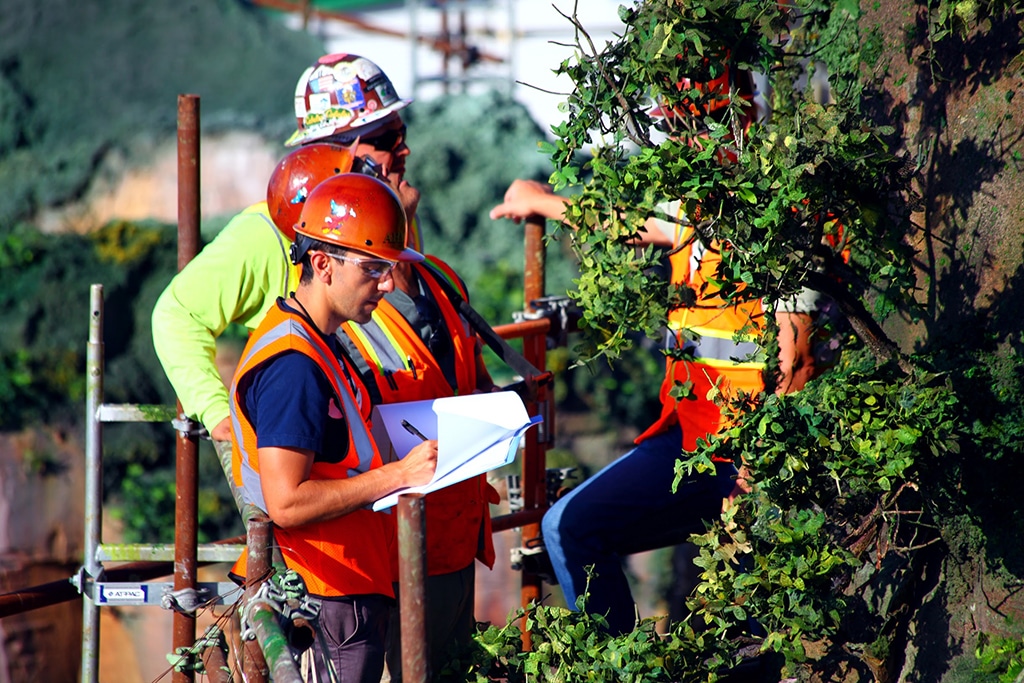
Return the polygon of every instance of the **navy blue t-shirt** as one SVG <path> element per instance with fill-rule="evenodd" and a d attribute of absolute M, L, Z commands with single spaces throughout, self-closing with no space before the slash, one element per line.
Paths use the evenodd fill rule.
<path fill-rule="evenodd" d="M 250 421 L 256 431 L 258 448 L 271 447 L 304 449 L 313 451 L 317 462 L 339 463 L 345 456 L 349 441 L 347 425 L 331 384 L 319 366 L 312 359 L 297 351 L 289 351 L 275 357 L 251 373 L 249 386 L 245 388 L 245 403 Z M 337 352 L 333 336 L 325 341 Z"/>

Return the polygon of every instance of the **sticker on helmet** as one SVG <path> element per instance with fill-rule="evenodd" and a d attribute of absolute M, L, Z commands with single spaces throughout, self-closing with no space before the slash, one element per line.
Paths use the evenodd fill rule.
<path fill-rule="evenodd" d="M 332 105 L 331 93 L 327 92 L 319 93 L 311 94 L 308 99 L 308 108 L 306 114 L 319 113 L 327 111 Z"/>
<path fill-rule="evenodd" d="M 353 62 L 352 65 L 359 77 L 366 81 L 367 81 L 378 75 L 383 73 L 377 65 L 371 61 L 364 58 L 360 58 Z"/>
<path fill-rule="evenodd" d="M 365 103 L 365 97 L 362 89 L 357 81 L 343 85 L 335 91 L 336 99 L 339 105 L 348 109 L 355 109 L 362 108 Z"/>
<path fill-rule="evenodd" d="M 351 63 L 342 62 L 334 66 L 333 69 L 334 78 L 341 83 L 350 83 L 358 80 L 358 76 L 356 71 Z"/>
<path fill-rule="evenodd" d="M 310 93 L 317 93 L 326 92 L 334 89 L 336 81 L 334 70 L 329 67 L 317 66 L 310 74 L 308 78 L 308 89 Z"/>
<path fill-rule="evenodd" d="M 399 100 L 398 96 L 391 81 L 381 71 L 378 76 L 366 81 L 366 88 L 375 92 L 380 101 L 382 107 L 386 107 Z"/>
<path fill-rule="evenodd" d="M 313 129 L 341 127 L 347 125 L 354 117 L 353 112 L 348 109 L 339 107 L 332 107 L 324 111 L 320 112 L 309 111 L 303 119 L 303 127 L 308 130 Z"/>
<path fill-rule="evenodd" d="M 343 217 L 347 215 L 352 217 L 356 217 L 356 213 L 353 207 L 346 204 L 339 204 L 332 198 L 330 212 L 332 216 Z"/>

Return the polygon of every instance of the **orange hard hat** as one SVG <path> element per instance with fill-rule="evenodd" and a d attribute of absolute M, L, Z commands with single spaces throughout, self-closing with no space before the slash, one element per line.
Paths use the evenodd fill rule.
<path fill-rule="evenodd" d="M 344 146 L 326 143 L 314 143 L 299 148 L 289 153 L 276 166 L 269 180 L 267 190 L 267 200 L 269 215 L 279 230 L 291 240 L 295 239 L 294 225 L 299 221 L 302 208 L 313 189 L 323 181 L 332 176 L 347 173 L 352 169 L 355 156 L 354 146 Z"/>
<path fill-rule="evenodd" d="M 650 112 L 650 116 L 657 118 L 669 118 L 690 116 L 701 117 L 711 115 L 729 105 L 732 92 L 752 104 L 747 119 L 753 120 L 753 111 L 754 87 L 752 75 L 747 70 L 731 69 L 726 60 L 721 74 L 706 81 L 697 82 L 689 78 L 684 78 L 674 84 L 675 91 L 682 93 L 691 90 L 697 90 L 702 94 L 696 102 L 686 96 L 680 104 L 670 107 L 665 99 Z"/>
<path fill-rule="evenodd" d="M 310 247 L 310 240 L 303 237 L 355 250 L 389 261 L 421 261 L 424 255 L 406 247 L 407 231 L 406 212 L 397 195 L 386 183 L 365 174 L 346 173 L 328 178 L 315 187 L 303 205 L 299 220 L 295 227 L 297 235 L 292 260 L 297 263 Z"/>

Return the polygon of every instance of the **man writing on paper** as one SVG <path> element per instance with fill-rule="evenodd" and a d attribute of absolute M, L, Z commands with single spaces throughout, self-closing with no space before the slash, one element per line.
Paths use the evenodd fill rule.
<path fill-rule="evenodd" d="M 396 194 L 382 182 L 365 175 L 343 174 L 324 181 L 311 192 L 301 211 L 291 258 L 302 267 L 298 288 L 287 298 L 278 298 L 248 342 L 231 386 L 233 474 L 245 501 L 266 511 L 274 524 L 275 543 L 289 568 L 303 577 L 308 593 L 322 602 L 314 646 L 300 656 L 305 680 L 340 680 L 378 683 L 382 674 L 389 616 L 393 602 L 391 561 L 395 543 L 394 517 L 367 509 L 373 501 L 396 490 L 429 482 L 436 467 L 437 441 L 420 442 L 402 461 L 384 464 L 368 430 L 369 394 L 338 348 L 335 330 L 348 319 L 366 323 L 385 293 L 393 289 L 392 271 L 396 262 L 422 259 L 420 254 L 406 247 L 406 213 Z M 234 574 L 245 576 L 245 554 L 234 567 Z"/>
<path fill-rule="evenodd" d="M 453 290 L 468 301 L 466 286 L 450 266 L 432 255 L 423 261 L 398 263 L 394 271 L 394 289 L 388 292 L 369 322 L 352 321 L 343 325 L 341 338 L 368 386 L 379 388 L 380 403 L 406 402 L 492 391 L 496 388 L 482 360 L 480 338 L 459 311 L 448 293 Z M 456 651 L 469 644 L 474 627 L 475 560 L 492 569 L 495 559 L 488 504 L 499 502 L 498 494 L 482 474 L 430 493 L 425 498 L 427 577 L 425 584 L 427 632 L 430 671 L 436 675 Z M 398 610 L 394 612 L 387 660 L 392 683 L 402 681 Z"/>

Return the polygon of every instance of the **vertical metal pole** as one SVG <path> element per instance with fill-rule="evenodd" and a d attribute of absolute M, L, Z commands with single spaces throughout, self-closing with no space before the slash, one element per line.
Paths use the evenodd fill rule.
<path fill-rule="evenodd" d="M 412 78 L 412 97 L 419 98 L 420 75 L 419 70 L 419 27 L 418 17 L 419 0 L 405 0 L 409 11 L 409 16 L 410 54 L 411 58 L 410 71 Z"/>
<path fill-rule="evenodd" d="M 510 99 L 514 96 L 516 83 L 516 63 L 517 39 L 518 31 L 515 19 L 514 4 L 514 0 L 506 0 L 507 12 L 507 24 L 509 28 L 509 46 L 507 64 L 508 70 L 507 91 L 507 95 Z"/>
<path fill-rule="evenodd" d="M 441 13 L 441 21 L 440 36 L 443 47 L 442 50 L 442 74 L 441 81 L 443 94 L 448 95 L 450 90 L 449 83 L 449 76 L 452 46 L 451 35 L 449 28 L 449 16 L 446 0 L 438 0 L 438 6 Z"/>
<path fill-rule="evenodd" d="M 180 271 L 198 253 L 199 233 L 199 96 L 186 94 L 178 96 L 178 267 Z M 177 436 L 176 459 L 176 484 L 174 590 L 195 589 L 197 578 L 198 442 L 198 438 L 179 429 Z M 173 649 L 192 647 L 196 639 L 196 625 L 194 616 L 175 612 L 173 616 Z M 194 671 L 175 671 L 172 677 L 173 683 L 189 683 L 194 680 Z M 179 419 L 185 419 L 179 400 L 177 406 Z"/>
<path fill-rule="evenodd" d="M 103 336 L 103 285 L 93 284 L 90 289 L 90 315 L 87 354 L 86 440 L 84 554 L 84 575 L 79 577 L 79 590 L 85 593 L 87 579 L 98 579 L 102 568 L 96 557 L 97 548 L 101 544 L 102 512 L 102 428 L 98 414 L 103 396 L 103 373 L 104 359 Z M 83 631 L 81 665 L 81 683 L 98 683 L 99 621 L 99 607 L 87 594 L 83 601 Z"/>
<path fill-rule="evenodd" d="M 201 656 L 209 683 L 232 683 L 232 676 L 223 650 L 219 647 L 208 647 L 202 652 Z"/>
<path fill-rule="evenodd" d="M 272 528 L 269 518 L 262 513 L 254 513 L 247 508 L 247 543 L 246 584 L 245 597 L 246 603 L 257 594 L 262 583 L 270 577 L 271 569 L 271 552 Z M 252 641 L 243 641 L 243 680 L 247 683 L 266 683 L 269 677 L 269 669 L 259 643 Z"/>
<path fill-rule="evenodd" d="M 425 589 L 426 569 L 424 494 L 404 494 L 399 496 L 397 511 L 399 554 L 399 603 L 401 639 L 402 680 L 406 683 L 426 683 L 429 675 L 429 655 L 426 637 L 426 593 Z"/>
<path fill-rule="evenodd" d="M 545 277 L 546 255 L 544 242 L 545 232 L 545 219 L 541 216 L 534 214 L 527 217 L 525 221 L 525 255 L 524 294 L 526 310 L 531 310 L 531 302 L 544 296 L 546 287 Z"/>
<path fill-rule="evenodd" d="M 544 296 L 546 287 L 545 278 L 546 257 L 544 241 L 545 231 L 545 220 L 542 216 L 532 215 L 525 220 L 524 292 L 525 310 L 532 310 L 531 302 Z M 523 471 L 522 475 L 523 501 L 525 511 L 547 507 L 546 490 L 546 445 L 540 441 L 538 430 L 528 430 L 524 437 Z M 546 368 L 546 338 L 542 335 L 529 335 L 523 339 L 524 357 L 535 367 L 542 371 Z M 522 571 L 521 604 L 525 607 L 541 598 L 542 580 L 538 575 Z M 524 545 L 533 539 L 540 538 L 540 523 L 534 523 L 523 526 L 521 532 Z M 523 649 L 530 649 L 530 635 L 523 623 Z M 533 403 L 526 407 L 532 416 L 538 414 L 539 404 Z M 544 396 L 538 396 L 538 401 L 542 401 Z"/>

